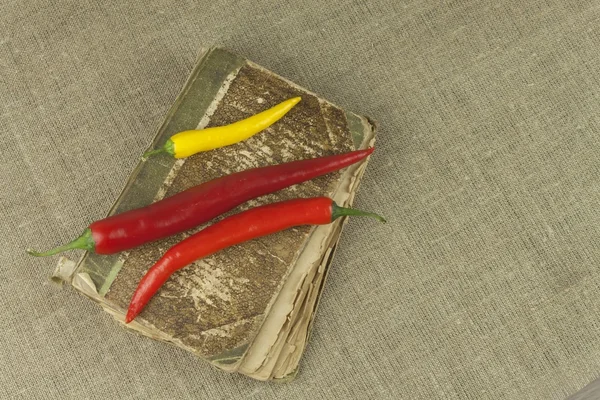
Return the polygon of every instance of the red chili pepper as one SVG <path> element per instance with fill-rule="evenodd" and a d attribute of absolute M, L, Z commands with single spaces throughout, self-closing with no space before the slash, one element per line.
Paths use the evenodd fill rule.
<path fill-rule="evenodd" d="M 72 249 L 82 249 L 102 254 L 111 254 L 125 250 L 196 227 L 230 210 L 247 201 L 346 167 L 363 159 L 372 153 L 374 149 L 371 148 L 337 155 L 297 161 L 276 165 L 246 170 L 212 180 L 199 185 L 145 207 L 118 214 L 92 223 L 80 237 L 69 243 L 43 253 L 28 250 L 29 254 L 36 256 L 48 256 Z"/>
<path fill-rule="evenodd" d="M 296 226 L 301 225 L 315 224 L 319 225 L 331 223 L 340 216 L 356 215 L 373 217 L 385 223 L 384 218 L 376 214 L 348 208 L 341 207 L 327 197 L 298 199 L 270 204 L 254 208 L 226 218 L 202 230 L 171 247 L 144 275 L 132 297 L 125 320 L 126 324 L 134 319 L 152 297 L 173 273 L 200 258 L 205 257 L 223 249 L 255 238 L 264 236 Z"/>

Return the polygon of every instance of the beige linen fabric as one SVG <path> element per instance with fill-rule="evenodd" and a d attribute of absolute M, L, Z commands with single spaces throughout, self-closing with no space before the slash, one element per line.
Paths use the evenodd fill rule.
<path fill-rule="evenodd" d="M 174 2 L 163 0 L 131 2 L 4 0 L 0 5 L 0 234 L 2 249 L 0 253 L 0 398 L 261 399 L 349 398 L 370 399 L 563 399 L 600 375 L 600 33 L 599 1 L 523 0 L 275 2 L 238 1 Z M 47 282 L 58 258 L 34 259 L 23 252 L 28 245 L 42 250 L 67 241 L 108 211 L 187 77 L 201 48 L 216 45 L 227 47 L 354 112 L 370 116 L 380 123 L 377 147 L 355 205 L 385 214 L 391 222 L 383 227 L 362 219 L 351 220 L 343 236 L 297 381 L 286 385 L 266 384 L 218 371 L 186 352 L 124 331 L 95 305 L 72 290 L 60 290 Z"/>

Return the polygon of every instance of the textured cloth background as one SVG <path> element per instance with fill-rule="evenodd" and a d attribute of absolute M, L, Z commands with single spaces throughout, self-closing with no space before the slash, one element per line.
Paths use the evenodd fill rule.
<path fill-rule="evenodd" d="M 0 398 L 99 399 L 113 398 L 314 399 L 326 398 L 489 399 L 563 399 L 600 375 L 600 72 L 600 2 L 594 1 L 534 0 L 381 1 L 298 1 L 287 4 L 249 0 L 102 2 L 90 0 L 3 0 L 0 4 L 0 247 Z M 227 47 L 349 109 L 379 121 L 378 145 L 355 205 L 385 214 L 391 223 L 382 227 L 361 218 L 352 220 L 342 238 L 298 380 L 287 385 L 267 384 L 217 371 L 184 351 L 126 332 L 98 307 L 72 290 L 61 290 L 47 282 L 58 258 L 34 259 L 23 252 L 28 245 L 41 250 L 66 242 L 108 211 L 191 70 L 200 48 L 215 45 Z"/>

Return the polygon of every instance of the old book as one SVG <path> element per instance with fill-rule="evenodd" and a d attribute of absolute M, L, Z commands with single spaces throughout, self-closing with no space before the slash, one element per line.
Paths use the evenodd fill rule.
<path fill-rule="evenodd" d="M 230 248 L 198 261 L 174 274 L 135 321 L 125 326 L 142 334 L 184 348 L 223 370 L 242 373 L 260 380 L 286 380 L 294 377 L 307 342 L 320 294 L 345 220 L 339 218 L 335 223 L 319 227 L 307 226 L 291 229 Z M 185 85 L 158 131 L 152 146 L 160 146 L 173 134 L 183 130 L 228 124 L 266 109 L 288 98 L 302 96 L 302 101 L 283 118 L 268 129 L 241 143 L 175 161 L 166 155 L 139 162 L 109 215 L 140 207 L 217 177 L 250 168 L 340 153 L 372 146 L 374 141 L 374 126 L 367 118 L 348 112 L 247 60 L 222 49 L 214 48 L 203 52 Z M 122 322 L 131 296 L 143 274 L 169 247 L 203 227 L 125 252 L 110 256 L 85 253 L 77 263 L 62 257 L 53 277 L 67 282 Z M 366 160 L 345 169 L 246 203 L 229 214 L 263 204 L 298 197 L 331 196 L 339 205 L 350 206 L 366 165 Z"/>

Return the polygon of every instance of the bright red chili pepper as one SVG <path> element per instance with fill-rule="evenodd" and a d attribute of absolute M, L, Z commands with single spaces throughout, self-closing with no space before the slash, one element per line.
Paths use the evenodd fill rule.
<path fill-rule="evenodd" d="M 144 275 L 132 297 L 124 322 L 128 323 L 134 319 L 152 297 L 173 273 L 200 258 L 205 257 L 225 248 L 259 237 L 264 236 L 299 225 L 318 224 L 318 225 L 331 223 L 340 216 L 356 215 L 373 217 L 385 223 L 384 218 L 376 214 L 339 206 L 329 198 L 325 197 L 298 199 L 269 204 L 251 209 L 228 217 L 206 228 L 187 238 L 170 248 Z"/>
<path fill-rule="evenodd" d="M 47 256 L 71 249 L 82 249 L 102 254 L 110 254 L 133 248 L 148 242 L 176 234 L 202 224 L 226 212 L 251 199 L 262 196 L 340 169 L 360 161 L 372 153 L 374 149 L 370 148 L 336 155 L 297 161 L 276 165 L 245 170 L 209 181 L 157 202 L 145 207 L 118 214 L 92 223 L 80 237 L 69 243 L 43 253 L 27 250 L 33 256 Z"/>

